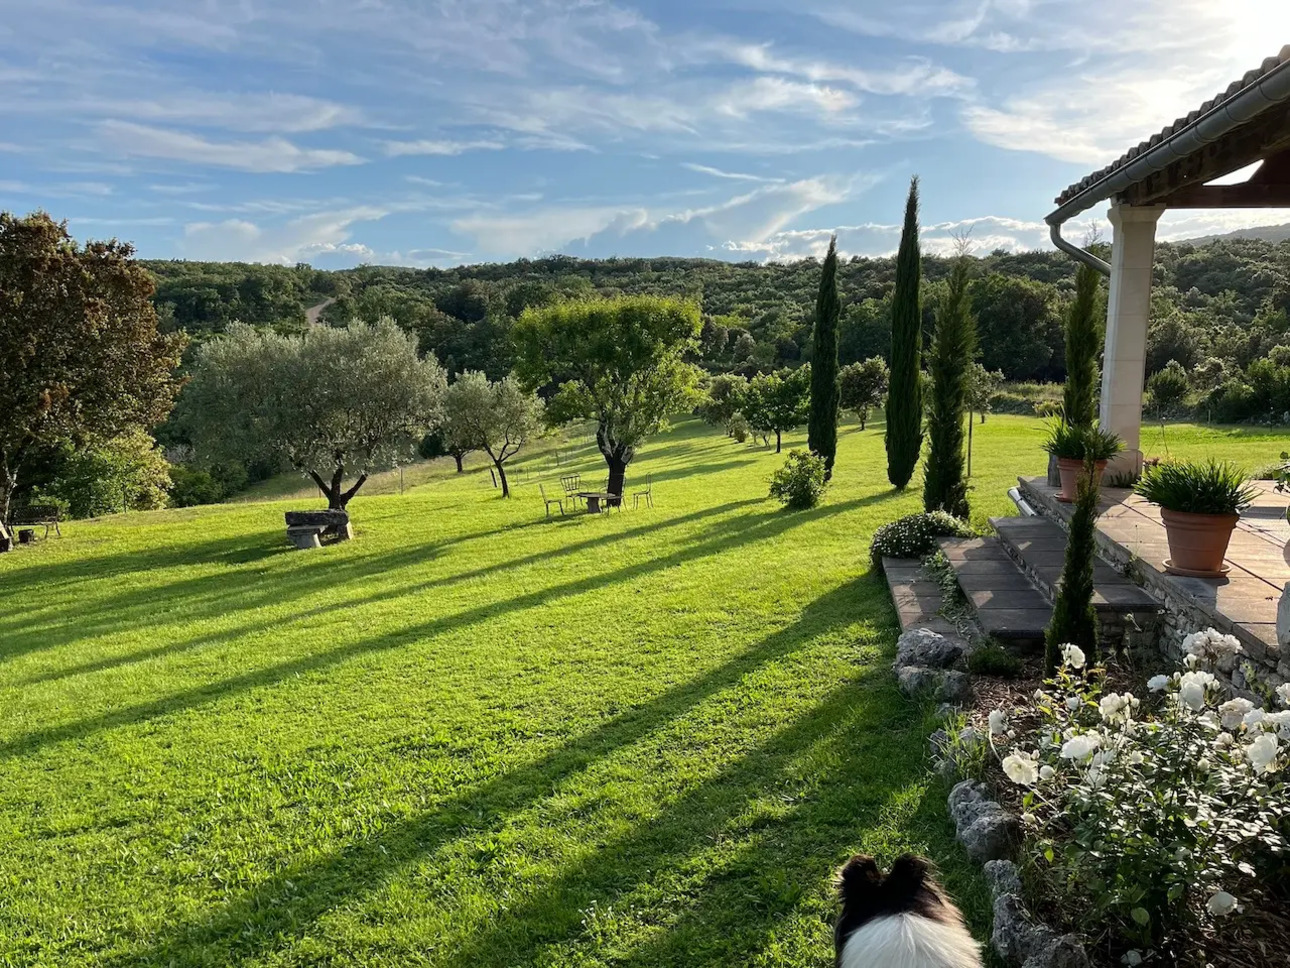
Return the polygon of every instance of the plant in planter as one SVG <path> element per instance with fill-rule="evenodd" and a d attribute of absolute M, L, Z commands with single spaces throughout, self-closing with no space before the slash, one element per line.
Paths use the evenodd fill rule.
<path fill-rule="evenodd" d="M 1075 500 L 1078 478 L 1086 459 L 1093 459 L 1096 469 L 1095 484 L 1100 486 L 1102 474 L 1109 460 L 1123 449 L 1123 444 L 1119 437 L 1113 433 L 1094 427 L 1083 428 L 1061 421 L 1052 426 L 1043 447 L 1046 452 L 1057 459 L 1062 487 L 1056 498 L 1068 504 Z"/>
<path fill-rule="evenodd" d="M 1165 566 L 1170 573 L 1195 577 L 1219 577 L 1228 570 L 1223 562 L 1232 532 L 1242 511 L 1258 496 L 1258 490 L 1249 484 L 1245 474 L 1232 464 L 1211 459 L 1204 462 L 1165 462 L 1147 469 L 1135 488 L 1135 492 L 1161 508 L 1161 516 L 1166 528 L 1170 557 Z"/>

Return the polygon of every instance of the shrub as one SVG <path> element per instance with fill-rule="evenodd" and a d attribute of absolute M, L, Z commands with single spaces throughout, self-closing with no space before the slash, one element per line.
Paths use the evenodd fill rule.
<path fill-rule="evenodd" d="M 1230 463 L 1211 459 L 1204 462 L 1169 461 L 1146 468 L 1134 491 L 1154 504 L 1171 511 L 1206 514 L 1236 514 L 1248 507 L 1258 496 L 1258 490 L 1248 483 L 1244 472 Z"/>
<path fill-rule="evenodd" d="M 1154 409 L 1160 414 L 1170 413 L 1181 409 L 1190 391 L 1190 383 L 1187 372 L 1177 360 L 1171 360 L 1164 368 L 1150 377 L 1147 383 L 1147 387 Z"/>
<path fill-rule="evenodd" d="M 1146 685 L 1159 698 L 1142 700 L 1130 693 L 1103 693 L 1101 676 L 1089 674 L 1082 651 L 1067 645 L 1060 670 L 1036 695 L 1025 721 L 1039 717 L 1039 726 L 1008 741 L 1003 710 L 990 717 L 1004 727 L 990 741 L 1010 782 L 1024 788 L 1022 818 L 1028 832 L 1022 860 L 1071 924 L 1084 932 L 1088 941 L 1133 965 L 1158 953 L 1168 963 L 1184 932 L 1200 924 L 1220 933 L 1224 920 L 1254 901 L 1256 867 L 1285 849 L 1282 831 L 1290 816 L 1287 745 L 1290 727 L 1290 685 L 1278 688 L 1279 709 L 1269 712 L 1242 698 L 1226 702 L 1216 677 L 1204 667 L 1234 658 L 1240 643 L 1211 629 L 1186 637 L 1183 668 L 1171 675 L 1155 675 Z"/>
<path fill-rule="evenodd" d="M 791 509 L 808 509 L 818 504 L 827 486 L 826 475 L 826 463 L 823 457 L 805 451 L 793 450 L 789 454 L 784 466 L 772 476 L 770 484 L 770 496 L 779 500 Z"/>
<path fill-rule="evenodd" d="M 992 642 L 973 651 L 968 657 L 968 669 L 972 674 L 1008 679 L 1018 678 L 1022 671 L 1022 663 L 1018 657 L 1001 645 Z"/>
<path fill-rule="evenodd" d="M 938 537 L 972 537 L 976 534 L 966 523 L 942 511 L 910 515 L 882 526 L 874 534 L 870 548 L 871 557 L 876 561 L 884 557 L 901 558 L 920 558 L 936 550 Z"/>
<path fill-rule="evenodd" d="M 1108 460 L 1123 449 L 1123 443 L 1116 434 L 1097 428 L 1087 428 L 1075 427 L 1063 421 L 1053 424 L 1043 446 L 1045 452 L 1062 459 L 1084 460 L 1089 458 L 1095 461 Z"/>
<path fill-rule="evenodd" d="M 1240 422 L 1249 420 L 1259 414 L 1259 401 L 1254 389 L 1242 380 L 1234 378 L 1225 382 L 1209 394 L 1207 401 L 1214 418 L 1222 422 Z"/>
<path fill-rule="evenodd" d="M 989 398 L 989 412 L 1000 414 L 1008 414 L 1031 415 L 1036 413 L 1036 402 L 1020 394 L 1009 391 L 1002 391 L 992 394 Z"/>
<path fill-rule="evenodd" d="M 171 494 L 171 504 L 176 507 L 187 507 L 220 503 L 226 496 L 224 487 L 206 470 L 196 470 L 180 464 L 170 466 L 170 475 L 172 483 Z"/>
<path fill-rule="evenodd" d="M 730 419 L 727 425 L 727 429 L 730 436 L 738 443 L 743 443 L 747 441 L 750 431 L 749 423 L 742 413 L 736 412 Z"/>

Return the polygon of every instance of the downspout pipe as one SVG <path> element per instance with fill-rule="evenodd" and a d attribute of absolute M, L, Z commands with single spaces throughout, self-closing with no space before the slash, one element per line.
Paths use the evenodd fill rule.
<path fill-rule="evenodd" d="M 1290 100 L 1290 45 L 1281 50 L 1278 63 L 1249 85 L 1117 168 L 1064 203 L 1046 218 L 1054 246 L 1109 276 L 1110 265 L 1061 237 L 1061 227 L 1066 221 L 1199 150 L 1270 108 Z"/>

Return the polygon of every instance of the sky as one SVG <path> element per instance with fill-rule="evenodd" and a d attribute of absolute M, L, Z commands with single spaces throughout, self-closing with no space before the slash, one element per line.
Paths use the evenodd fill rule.
<path fill-rule="evenodd" d="M 75 237 L 130 239 L 142 257 L 257 261 L 339 268 L 366 263 L 425 267 L 501 261 L 558 252 L 592 257 L 671 255 L 761 261 L 821 256 L 833 232 L 846 256 L 894 252 L 910 175 L 920 176 L 925 250 L 948 251 L 965 232 L 975 250 L 1047 248 L 1045 217 L 1059 191 L 1200 104 L 1290 41 L 1290 2 L 1270 0 L 623 0 L 0 0 L 0 211 L 44 210 L 68 222 Z M 1172 240 L 1290 220 L 1290 211 L 1167 213 L 1159 237 Z M 1069 237 L 1108 226 L 1073 225 Z"/>

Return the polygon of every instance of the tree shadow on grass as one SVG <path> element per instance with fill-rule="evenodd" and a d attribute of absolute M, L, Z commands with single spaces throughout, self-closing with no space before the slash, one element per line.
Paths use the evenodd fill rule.
<path fill-rule="evenodd" d="M 22 755 L 54 743 L 92 736 L 99 731 L 139 722 L 201 706 L 293 676 L 323 670 L 362 655 L 382 652 L 428 637 L 453 632 L 508 613 L 522 611 L 621 582 L 631 582 L 652 573 L 778 535 L 804 523 L 825 519 L 887 498 L 880 494 L 800 512 L 770 511 L 754 515 L 730 517 L 711 526 L 704 535 L 666 555 L 604 573 L 598 573 L 503 600 L 489 602 L 419 624 L 395 630 L 377 639 L 356 642 L 198 686 L 163 698 L 104 712 L 92 717 L 27 733 L 0 745 L 0 760 Z"/>
<path fill-rule="evenodd" d="M 808 604 L 794 624 L 781 629 L 716 668 L 672 688 L 642 704 L 606 720 L 536 760 L 450 796 L 430 811 L 392 823 L 377 835 L 349 843 L 322 860 L 290 865 L 197 922 L 173 926 L 142 948 L 108 961 L 113 966 L 147 965 L 228 964 L 286 946 L 314 931 L 317 920 L 350 898 L 372 892 L 396 872 L 464 837 L 473 837 L 502 828 L 510 816 L 544 799 L 556 787 L 623 747 L 628 746 L 687 713 L 765 665 L 785 657 L 818 636 L 853 623 L 859 618 L 857 589 L 849 583 Z M 841 713 L 854 706 L 854 688 L 846 687 L 825 704 Z M 775 747 L 782 758 L 789 756 L 791 741 L 780 739 Z M 827 715 L 810 720 L 827 729 Z"/>
<path fill-rule="evenodd" d="M 108 633 L 151 618 L 158 607 L 180 598 L 188 611 L 200 602 L 204 607 L 190 616 L 194 621 L 226 613 L 230 602 L 239 611 L 277 604 L 430 560 L 447 547 L 494 532 L 487 532 L 393 552 L 340 561 L 322 557 L 289 573 L 269 579 L 258 572 L 224 573 L 199 576 L 95 602 L 95 613 L 110 613 L 100 622 L 87 622 L 80 616 L 65 617 L 62 624 L 21 630 L 32 639 L 26 647 L 10 642 L 0 652 L 0 660 L 39 650 L 47 651 L 87 637 Z M 443 588 L 533 564 L 542 563 L 636 537 L 659 534 L 663 530 L 733 511 L 760 501 L 750 500 L 733 502 L 609 534 L 600 534 L 579 542 L 423 582 L 401 586 L 365 596 L 343 598 L 289 619 L 293 621 L 342 609 L 349 609 Z M 188 640 L 38 675 L 27 683 L 49 681 L 86 672 L 99 671 L 182 651 L 263 629 L 270 623 L 259 621 Z"/>

